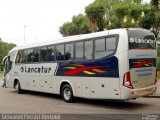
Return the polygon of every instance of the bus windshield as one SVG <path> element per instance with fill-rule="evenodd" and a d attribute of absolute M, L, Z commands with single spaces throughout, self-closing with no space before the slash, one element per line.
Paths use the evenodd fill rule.
<path fill-rule="evenodd" d="M 128 33 L 129 46 L 129 50 L 132 49 L 156 49 L 156 41 L 155 37 L 153 33 L 147 30 L 129 30 Z"/>

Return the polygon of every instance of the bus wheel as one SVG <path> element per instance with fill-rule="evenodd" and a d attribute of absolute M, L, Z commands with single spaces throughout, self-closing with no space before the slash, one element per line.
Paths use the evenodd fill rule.
<path fill-rule="evenodd" d="M 65 84 L 62 88 L 61 94 L 64 100 L 65 101 L 69 103 L 73 102 L 74 100 L 73 92 L 71 86 L 69 84 Z"/>
<path fill-rule="evenodd" d="M 21 94 L 22 92 L 21 86 L 19 82 L 20 81 L 17 81 L 15 86 L 15 90 L 16 89 L 18 94 Z"/>

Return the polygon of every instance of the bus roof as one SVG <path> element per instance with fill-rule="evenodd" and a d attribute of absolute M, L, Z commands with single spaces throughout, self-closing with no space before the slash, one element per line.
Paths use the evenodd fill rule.
<path fill-rule="evenodd" d="M 101 37 L 109 34 L 110 31 L 112 31 L 112 33 L 115 32 L 115 34 L 119 34 L 118 33 L 123 31 L 126 30 L 144 30 L 146 29 L 138 28 L 123 28 L 119 29 L 115 29 L 109 30 L 98 32 L 86 34 L 76 35 L 72 36 L 62 37 L 62 38 L 50 41 L 48 41 L 41 43 L 37 43 L 35 44 L 22 46 L 13 48 L 10 52 L 15 50 L 24 49 L 37 47 L 51 45 L 61 43 L 76 41 L 85 39 L 89 39 L 97 37 Z"/>

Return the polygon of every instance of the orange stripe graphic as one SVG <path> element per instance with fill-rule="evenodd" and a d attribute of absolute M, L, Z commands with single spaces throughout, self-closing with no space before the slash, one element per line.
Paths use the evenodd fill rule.
<path fill-rule="evenodd" d="M 107 72 L 99 69 L 90 69 L 92 70 L 99 73 L 102 73 Z"/>
<path fill-rule="evenodd" d="M 84 65 L 77 64 L 73 64 L 70 66 L 75 66 L 84 67 Z"/>

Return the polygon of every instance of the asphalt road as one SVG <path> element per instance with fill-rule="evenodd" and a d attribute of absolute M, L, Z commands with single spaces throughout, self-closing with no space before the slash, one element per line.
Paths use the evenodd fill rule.
<path fill-rule="evenodd" d="M 149 97 L 142 98 L 138 98 L 138 99 L 126 102 L 122 101 L 112 101 L 94 100 L 82 99 L 78 98 L 75 103 L 67 103 L 62 100 L 60 96 L 51 94 L 40 93 L 27 91 L 25 93 L 21 94 L 17 94 L 17 93 L 14 89 L 8 88 L 4 88 L 0 87 L 0 113 L 3 114 L 57 114 L 61 116 L 61 120 L 65 119 L 66 120 L 91 120 L 89 119 L 96 120 L 142 120 L 142 118 L 146 115 L 151 115 L 151 116 L 160 114 L 160 103 L 160 98 L 147 98 Z M 160 115 L 159 116 L 154 120 L 158 120 L 160 119 Z M 2 84 L 1 79 L 0 77 L 0 85 Z"/>

